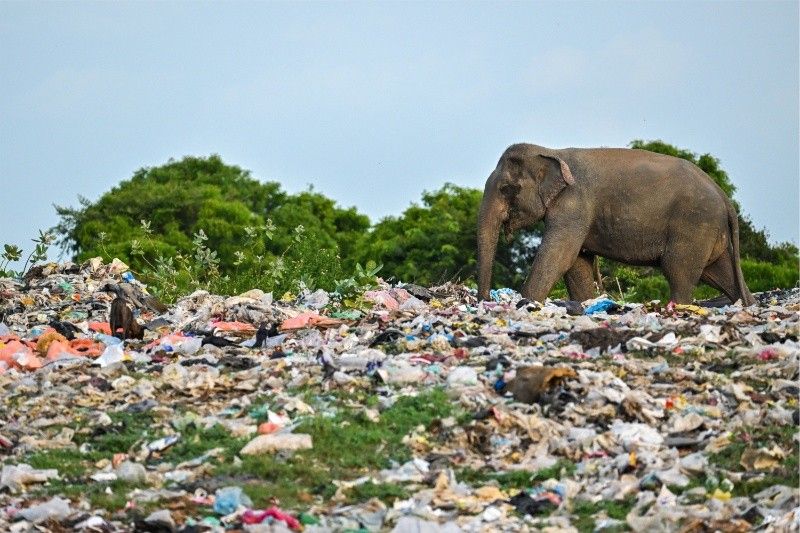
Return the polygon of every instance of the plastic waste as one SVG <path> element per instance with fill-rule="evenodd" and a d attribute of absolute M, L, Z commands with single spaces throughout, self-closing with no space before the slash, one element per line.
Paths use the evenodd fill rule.
<path fill-rule="evenodd" d="M 447 384 L 452 387 L 457 386 L 466 386 L 477 385 L 478 381 L 478 375 L 474 368 L 461 366 L 462 367 L 457 367 L 451 370 L 447 378 Z"/>
<path fill-rule="evenodd" d="M 101 333 L 97 333 L 93 336 L 95 340 L 107 346 L 111 345 L 122 344 L 123 340 L 113 336 Z"/>
<path fill-rule="evenodd" d="M 608 299 L 602 299 L 590 305 L 584 310 L 584 314 L 591 315 L 602 312 L 606 312 L 617 308 L 620 306 L 612 300 Z"/>
<path fill-rule="evenodd" d="M 268 518 L 284 522 L 287 526 L 293 530 L 301 530 L 302 528 L 301 524 L 298 519 L 276 507 L 271 507 L 262 511 L 247 509 L 242 516 L 242 522 L 245 524 L 258 524 L 262 523 Z"/>
<path fill-rule="evenodd" d="M 36 524 L 42 523 L 49 520 L 60 521 L 70 515 L 73 511 L 70 506 L 70 501 L 59 497 L 55 497 L 45 502 L 25 509 L 18 513 L 22 518 Z"/>
<path fill-rule="evenodd" d="M 329 303 L 330 299 L 327 292 L 321 289 L 309 294 L 303 298 L 303 304 L 308 307 L 318 310 L 322 309 L 324 307 Z"/>
<path fill-rule="evenodd" d="M 615 436 L 623 445 L 625 449 L 629 451 L 642 448 L 656 449 L 661 446 L 664 440 L 663 436 L 655 429 L 649 425 L 640 423 L 627 423 L 616 421 L 611 425 L 611 431 Z"/>
<path fill-rule="evenodd" d="M 102 354 L 93 362 L 101 367 L 106 367 L 125 360 L 125 356 L 124 349 L 122 344 L 108 344 Z"/>
<path fill-rule="evenodd" d="M 169 510 L 164 509 L 153 512 L 145 518 L 144 522 L 154 529 L 172 531 L 176 529 L 176 524 Z"/>
<path fill-rule="evenodd" d="M 244 493 L 241 487 L 235 486 L 228 486 L 215 491 L 213 509 L 218 515 L 228 515 L 236 511 L 241 507 L 248 507 L 252 506 L 252 502 L 248 496 Z"/>
<path fill-rule="evenodd" d="M 511 301 L 517 293 L 513 289 L 507 288 L 503 288 L 497 289 L 490 290 L 490 298 L 496 302 L 507 301 Z"/>
<path fill-rule="evenodd" d="M 188 337 L 184 340 L 172 346 L 176 352 L 187 355 L 193 355 L 197 353 L 200 349 L 202 345 L 203 339 L 199 337 Z"/>
<path fill-rule="evenodd" d="M 177 443 L 180 439 L 180 434 L 173 434 L 151 442 L 145 447 L 150 451 L 160 452 L 164 450 Z"/>
<path fill-rule="evenodd" d="M 310 327 L 338 327 L 342 322 L 339 320 L 322 316 L 315 312 L 304 312 L 283 321 L 280 327 L 281 330 L 292 330 Z"/>
<path fill-rule="evenodd" d="M 584 315 L 584 303 L 561 301 L 530 302 L 511 289 L 495 291 L 491 301 L 479 302 L 475 290 L 451 282 L 431 289 L 380 282 L 368 299 L 302 291 L 275 299 L 257 289 L 230 297 L 199 290 L 161 307 L 154 305 L 138 281 L 124 282 L 119 267 L 94 260 L 81 265 L 42 264 L 23 282 L 0 278 L 0 448 L 7 460 L 0 471 L 0 495 L 5 494 L 0 531 L 29 527 L 19 513 L 43 504 L 42 490 L 59 497 L 58 471 L 27 467 L 43 455 L 65 451 L 83 456 L 82 492 L 69 492 L 71 514 L 52 526 L 90 530 L 288 530 L 294 517 L 311 532 L 350 530 L 470 530 L 571 530 L 586 522 L 579 507 L 613 501 L 617 518 L 594 512 L 594 527 L 643 531 L 791 529 L 800 498 L 787 466 L 799 451 L 797 438 L 800 349 L 797 333 L 800 289 L 757 294 L 759 305 L 712 308 L 645 302 Z M 336 490 L 318 506 L 321 486 L 298 478 L 292 514 L 275 502 L 256 510 L 233 485 L 245 486 L 259 457 L 247 453 L 275 454 L 270 460 L 328 473 L 326 485 Z M 120 340 L 105 333 L 111 299 L 107 284 L 118 284 L 146 331 L 143 339 Z M 365 456 L 349 458 L 349 446 L 297 453 L 327 445 L 328 437 L 342 439 Z M 115 509 L 100 509 L 89 495 L 106 492 L 119 502 Z M 538 480 L 534 486 L 508 491 L 506 480 Z M 312 427 L 326 438 L 312 440 L 302 427 Z M 610 298 L 585 301 L 587 309 Z"/>
<path fill-rule="evenodd" d="M 145 467 L 141 464 L 129 461 L 123 461 L 115 470 L 115 474 L 118 479 L 129 482 L 142 482 L 146 480 L 147 473 Z"/>
<path fill-rule="evenodd" d="M 437 521 L 426 520 L 415 516 L 401 516 L 395 526 L 391 531 L 393 533 L 459 533 L 463 531 L 458 525 L 453 522 L 446 522 L 442 524 Z"/>
<path fill-rule="evenodd" d="M 6 488 L 13 492 L 17 492 L 24 488 L 26 485 L 44 483 L 52 479 L 59 479 L 58 471 L 55 469 L 36 469 L 25 463 L 16 465 L 5 464 L 0 471 L 0 488 Z"/>

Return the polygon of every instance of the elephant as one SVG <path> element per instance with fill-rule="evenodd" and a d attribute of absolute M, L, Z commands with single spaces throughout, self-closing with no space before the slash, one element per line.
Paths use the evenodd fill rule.
<path fill-rule="evenodd" d="M 660 267 L 669 283 L 671 300 L 677 303 L 692 303 L 692 291 L 701 280 L 718 289 L 733 302 L 740 300 L 747 307 L 755 301 L 746 284 L 740 267 L 737 213 L 729 198 L 712 179 L 693 163 L 680 158 L 637 149 L 603 148 L 576 148 L 554 149 L 523 143 L 507 147 L 486 183 L 478 217 L 478 298 L 488 300 L 497 242 L 501 229 L 506 235 L 544 220 L 543 236 L 521 293 L 530 300 L 543 302 L 558 279 L 563 277 L 571 300 L 583 301 L 594 297 L 595 260 L 599 256 L 630 265 Z"/>

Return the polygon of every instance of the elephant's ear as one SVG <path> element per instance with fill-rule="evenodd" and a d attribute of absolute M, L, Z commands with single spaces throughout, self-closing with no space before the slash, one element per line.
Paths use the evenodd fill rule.
<path fill-rule="evenodd" d="M 556 156 L 542 155 L 548 162 L 544 175 L 539 185 L 539 193 L 545 208 L 554 200 L 567 185 L 574 185 L 575 181 L 570 169 L 566 162 Z"/>

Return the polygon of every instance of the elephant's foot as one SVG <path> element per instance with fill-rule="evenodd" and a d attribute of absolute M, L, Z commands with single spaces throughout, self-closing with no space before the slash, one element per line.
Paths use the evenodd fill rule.
<path fill-rule="evenodd" d="M 564 274 L 564 280 L 571 300 L 582 302 L 590 299 L 596 297 L 595 276 L 595 256 L 580 254 L 568 271 Z"/>

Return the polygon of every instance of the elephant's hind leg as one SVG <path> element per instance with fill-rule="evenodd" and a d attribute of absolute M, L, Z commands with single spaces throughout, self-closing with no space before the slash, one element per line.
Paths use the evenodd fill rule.
<path fill-rule="evenodd" d="M 714 242 L 714 238 L 701 238 L 690 241 L 683 240 L 670 243 L 661 261 L 663 272 L 669 283 L 671 300 L 677 303 L 691 303 L 693 290 L 699 282 L 711 254 Z"/>
<path fill-rule="evenodd" d="M 733 263 L 730 253 L 727 249 L 721 256 L 703 270 L 701 280 L 719 290 L 734 303 L 738 298 L 738 290 L 736 286 L 735 275 L 733 268 Z"/>
<path fill-rule="evenodd" d="M 573 264 L 563 277 L 571 300 L 581 302 L 595 297 L 595 255 L 579 254 Z"/>

